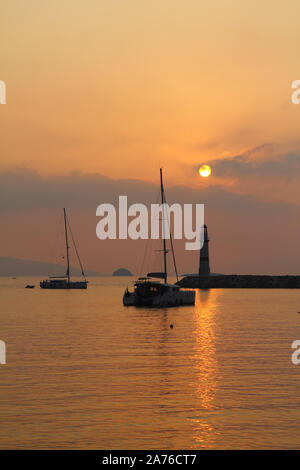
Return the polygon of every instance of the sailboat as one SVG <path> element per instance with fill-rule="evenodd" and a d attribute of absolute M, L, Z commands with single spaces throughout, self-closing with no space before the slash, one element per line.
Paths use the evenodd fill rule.
<path fill-rule="evenodd" d="M 123 296 L 123 302 L 124 306 L 140 306 L 161 308 L 162 307 L 172 307 L 182 305 L 195 305 L 195 291 L 191 290 L 182 290 L 177 284 L 169 284 L 167 281 L 167 255 L 168 251 L 166 244 L 166 238 L 162 235 L 163 245 L 162 253 L 163 251 L 164 271 L 162 272 L 149 272 L 146 277 L 141 277 L 137 279 L 134 284 L 134 291 L 130 292 L 127 288 Z M 163 184 L 162 169 L 160 169 L 161 204 L 163 209 L 166 202 L 164 188 Z M 170 234 L 171 246 L 175 270 L 177 275 L 177 271 L 171 233 Z M 162 279 L 163 282 L 152 280 L 154 279 Z"/>
<path fill-rule="evenodd" d="M 70 229 L 70 226 L 67 217 L 66 212 L 66 208 L 63 209 L 64 219 L 65 236 L 66 250 L 66 259 L 67 263 L 66 268 L 66 274 L 63 276 L 52 276 L 47 279 L 40 282 L 40 287 L 44 289 L 86 289 L 88 280 L 86 280 L 82 264 L 71 232 L 73 242 L 75 249 L 76 254 L 81 268 L 82 275 L 84 279 L 83 281 L 72 281 L 70 277 L 69 253 L 68 230 L 68 225 Z"/>

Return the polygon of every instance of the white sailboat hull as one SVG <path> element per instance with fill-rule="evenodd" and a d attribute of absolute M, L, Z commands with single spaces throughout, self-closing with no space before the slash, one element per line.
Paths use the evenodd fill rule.
<path fill-rule="evenodd" d="M 126 291 L 123 297 L 123 302 L 124 306 L 140 306 L 161 308 L 162 307 L 174 307 L 188 305 L 194 305 L 195 301 L 195 291 L 189 290 L 184 290 L 172 291 L 174 290 L 152 295 L 141 295 L 136 291 L 132 292 Z"/>

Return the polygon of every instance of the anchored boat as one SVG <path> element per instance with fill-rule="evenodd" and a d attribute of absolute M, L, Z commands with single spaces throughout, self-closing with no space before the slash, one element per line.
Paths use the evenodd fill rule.
<path fill-rule="evenodd" d="M 131 306 L 162 307 L 170 307 L 182 305 L 194 305 L 195 301 L 195 291 L 191 290 L 183 290 L 177 285 L 167 283 L 167 255 L 168 251 L 166 244 L 166 239 L 163 232 L 163 248 L 164 272 L 151 272 L 147 274 L 147 277 L 141 277 L 137 279 L 134 284 L 134 291 L 132 292 L 127 288 L 123 296 L 123 304 L 126 306 Z M 166 202 L 164 188 L 163 184 L 162 169 L 160 169 L 161 203 L 163 212 Z M 177 270 L 172 238 L 171 231 L 170 232 L 170 243 L 172 252 L 175 271 L 177 277 Z M 162 279 L 163 282 L 152 280 L 154 279 Z M 164 223 L 161 224 L 164 228 Z"/>
<path fill-rule="evenodd" d="M 66 274 L 63 276 L 54 276 L 40 282 L 40 287 L 44 289 L 86 289 L 88 281 L 86 280 L 83 268 L 76 246 L 72 233 L 71 228 L 70 230 L 75 250 L 81 269 L 82 275 L 85 280 L 79 281 L 72 281 L 70 277 L 69 252 L 68 231 L 68 226 L 70 229 L 69 221 L 68 221 L 65 208 L 63 209 L 64 217 L 65 236 L 66 250 L 66 261 L 67 259 Z"/>

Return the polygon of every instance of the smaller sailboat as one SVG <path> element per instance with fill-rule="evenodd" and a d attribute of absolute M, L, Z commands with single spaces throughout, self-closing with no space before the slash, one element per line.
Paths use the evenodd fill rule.
<path fill-rule="evenodd" d="M 195 290 L 183 290 L 178 285 L 167 283 L 167 256 L 168 250 L 166 246 L 166 240 L 163 235 L 163 246 L 164 270 L 163 272 L 152 272 L 147 274 L 147 277 L 140 277 L 134 284 L 134 291 L 130 292 L 127 288 L 123 296 L 123 302 L 124 306 L 141 306 L 161 308 L 162 307 L 171 307 L 183 305 L 195 305 Z M 161 201 L 162 209 L 166 203 L 162 175 L 162 169 L 160 169 Z M 172 239 L 170 236 L 171 242 L 171 246 L 175 270 L 177 276 L 177 271 L 173 246 Z M 153 280 L 153 278 L 162 279 L 163 282 Z"/>
<path fill-rule="evenodd" d="M 64 217 L 65 236 L 66 250 L 66 261 L 67 259 L 66 274 L 63 276 L 54 276 L 40 282 L 40 287 L 44 289 L 86 289 L 88 280 L 86 280 L 82 264 L 74 240 L 72 235 L 72 237 L 75 250 L 81 269 L 82 275 L 84 279 L 83 281 L 72 281 L 70 277 L 69 253 L 68 232 L 68 228 L 69 224 L 66 213 L 66 208 L 63 209 Z"/>

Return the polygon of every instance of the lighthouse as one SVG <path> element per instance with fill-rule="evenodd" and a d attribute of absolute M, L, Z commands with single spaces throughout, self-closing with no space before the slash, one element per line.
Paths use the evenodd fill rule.
<path fill-rule="evenodd" d="M 209 253 L 209 249 L 208 244 L 209 243 L 207 227 L 205 224 L 202 228 L 201 235 L 201 240 L 203 240 L 203 245 L 201 249 L 200 250 L 200 256 L 199 275 L 200 277 L 207 278 L 210 276 Z"/>

